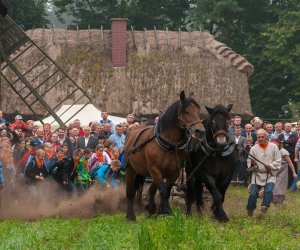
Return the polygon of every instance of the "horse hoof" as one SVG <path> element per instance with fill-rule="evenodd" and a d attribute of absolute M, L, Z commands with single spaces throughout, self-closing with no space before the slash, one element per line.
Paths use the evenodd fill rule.
<path fill-rule="evenodd" d="M 148 205 L 150 204 L 146 205 L 146 207 L 145 207 L 149 214 L 150 215 L 152 215 L 156 213 L 156 206 L 154 205 Z"/>
<path fill-rule="evenodd" d="M 126 215 L 126 220 L 129 221 L 136 221 L 136 216 L 134 215 Z"/>
<path fill-rule="evenodd" d="M 224 223 L 228 222 L 229 220 L 228 216 L 226 214 L 221 216 L 216 217 L 217 220 Z"/>

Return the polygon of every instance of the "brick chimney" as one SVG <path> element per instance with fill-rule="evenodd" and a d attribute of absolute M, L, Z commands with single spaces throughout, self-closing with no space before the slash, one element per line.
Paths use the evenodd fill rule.
<path fill-rule="evenodd" d="M 126 34 L 127 28 L 126 30 L 127 22 L 128 18 L 112 18 L 111 21 L 112 44 L 112 63 L 113 67 L 125 67 L 126 61 L 126 52 L 127 48 L 126 43 Z"/>

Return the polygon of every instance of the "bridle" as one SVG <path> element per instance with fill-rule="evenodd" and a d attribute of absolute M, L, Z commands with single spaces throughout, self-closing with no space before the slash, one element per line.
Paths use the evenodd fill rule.
<path fill-rule="evenodd" d="M 188 135 L 192 136 L 194 133 L 196 129 L 191 127 L 194 126 L 196 124 L 201 123 L 202 125 L 202 120 L 200 119 L 194 122 L 190 123 L 187 122 L 179 116 L 178 117 L 178 121 L 182 121 L 184 124 L 185 125 L 181 125 L 180 123 L 175 124 L 180 128 L 183 129 L 187 132 Z"/>

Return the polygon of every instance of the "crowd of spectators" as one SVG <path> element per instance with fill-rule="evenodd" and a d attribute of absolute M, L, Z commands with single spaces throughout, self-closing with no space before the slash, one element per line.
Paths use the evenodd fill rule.
<path fill-rule="evenodd" d="M 127 122 L 120 124 L 114 124 L 109 118 L 108 112 L 101 112 L 101 120 L 89 122 L 89 126 L 81 127 L 81 121 L 77 119 L 70 123 L 67 128 L 60 127 L 54 130 L 52 129 L 50 124 L 36 125 L 33 120 L 24 121 L 21 115 L 15 116 L 15 122 L 9 123 L 4 117 L 2 111 L 0 111 L 0 202 L 1 200 L 1 192 L 10 192 L 10 194 L 16 193 L 16 183 L 20 183 L 25 186 L 31 196 L 37 198 L 40 194 L 39 183 L 43 182 L 56 183 L 62 194 L 71 197 L 82 194 L 90 187 L 96 183 L 100 183 L 104 188 L 117 188 L 124 180 L 125 173 L 124 164 L 124 155 L 123 151 L 125 144 L 125 137 L 129 130 L 138 126 L 146 126 L 147 122 L 145 118 L 138 122 L 132 114 L 127 114 Z"/>
<path fill-rule="evenodd" d="M 250 216 L 252 216 L 257 197 L 264 192 L 263 201 L 262 212 L 266 212 L 269 206 L 271 200 L 276 206 L 284 204 L 286 192 L 288 188 L 292 191 L 295 191 L 300 182 L 299 160 L 300 142 L 300 119 L 294 128 L 290 122 L 283 123 L 277 121 L 274 125 L 270 122 L 261 120 L 258 116 L 254 118 L 249 122 L 242 126 L 242 118 L 236 115 L 230 122 L 229 134 L 234 138 L 236 144 L 239 152 L 239 159 L 232 179 L 232 183 L 238 183 L 248 185 L 250 183 L 249 193 L 250 193 L 247 209 Z M 274 158 L 275 153 L 280 156 L 279 165 L 277 163 L 278 159 Z M 273 143 L 277 145 L 277 150 L 272 146 L 267 147 Z M 260 131 L 260 137 L 257 136 Z"/>

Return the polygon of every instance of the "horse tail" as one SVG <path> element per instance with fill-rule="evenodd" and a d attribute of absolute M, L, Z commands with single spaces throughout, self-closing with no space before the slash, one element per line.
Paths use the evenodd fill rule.
<path fill-rule="evenodd" d="M 144 181 L 145 181 L 145 177 L 142 176 L 137 174 L 134 181 L 134 189 L 137 193 L 136 192 L 137 196 L 137 199 L 139 208 L 143 207 L 142 206 L 142 197 Z"/>

